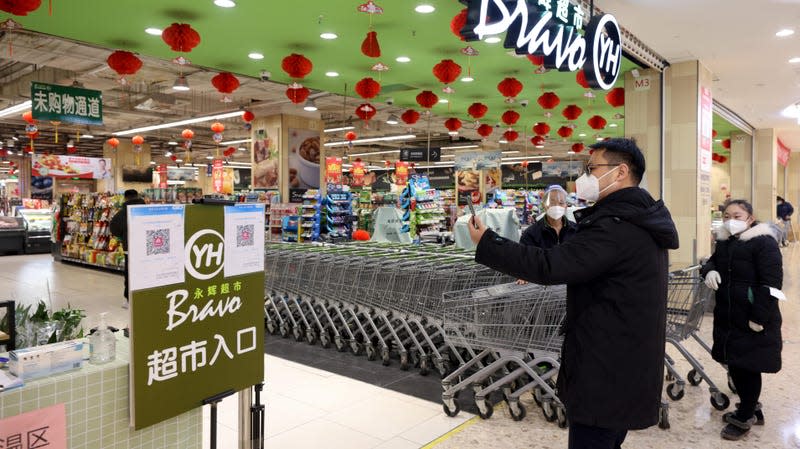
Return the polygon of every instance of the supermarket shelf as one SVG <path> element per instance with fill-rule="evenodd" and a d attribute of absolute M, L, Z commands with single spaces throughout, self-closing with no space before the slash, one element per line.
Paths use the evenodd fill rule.
<path fill-rule="evenodd" d="M 62 254 L 61 259 L 62 262 L 68 262 L 87 266 L 100 269 L 108 270 L 116 272 L 124 272 L 124 267 L 106 265 L 94 264 L 84 260 L 76 258 L 64 256 Z"/>

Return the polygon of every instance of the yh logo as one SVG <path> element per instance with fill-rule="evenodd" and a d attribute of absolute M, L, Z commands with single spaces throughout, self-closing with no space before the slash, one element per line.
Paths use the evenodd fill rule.
<path fill-rule="evenodd" d="M 215 231 L 206 229 L 199 231 L 192 235 L 186 244 L 185 249 L 185 267 L 191 276 L 199 280 L 207 280 L 212 278 L 218 274 L 224 267 L 224 240 L 222 235 Z"/>

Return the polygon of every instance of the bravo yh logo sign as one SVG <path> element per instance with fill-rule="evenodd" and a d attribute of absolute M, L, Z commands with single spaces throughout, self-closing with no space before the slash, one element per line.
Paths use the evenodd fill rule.
<path fill-rule="evenodd" d="M 571 4 L 569 0 L 460 0 L 468 6 L 466 26 L 459 32 L 467 41 L 482 40 L 486 37 L 506 33 L 504 48 L 514 49 L 516 53 L 543 56 L 545 67 L 562 71 L 584 70 L 588 84 L 593 88 L 611 89 L 618 78 L 622 60 L 622 49 L 621 32 L 614 16 L 607 14 L 595 16 L 589 22 L 584 35 L 578 33 L 582 29 L 585 14 L 580 6 Z"/>
<path fill-rule="evenodd" d="M 208 229 L 204 229 L 197 232 L 191 236 L 185 247 L 185 267 L 188 273 L 197 280 L 207 280 L 216 276 L 224 268 L 224 239 L 222 235 L 216 231 Z"/>

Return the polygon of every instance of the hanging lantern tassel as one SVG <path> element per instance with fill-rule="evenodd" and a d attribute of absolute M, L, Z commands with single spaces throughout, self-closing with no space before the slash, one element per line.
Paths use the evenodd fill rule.
<path fill-rule="evenodd" d="M 59 142 L 58 137 L 59 137 L 58 130 L 58 126 L 62 123 L 59 121 L 51 121 L 51 124 L 54 125 L 55 129 L 54 142 L 57 144 Z"/>
<path fill-rule="evenodd" d="M 51 16 L 52 16 L 52 10 L 53 12 L 52 4 L 52 0 L 49 0 L 48 3 L 48 15 Z"/>

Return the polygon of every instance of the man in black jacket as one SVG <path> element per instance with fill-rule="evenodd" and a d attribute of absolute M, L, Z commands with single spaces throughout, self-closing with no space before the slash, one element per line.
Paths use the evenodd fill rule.
<path fill-rule="evenodd" d="M 668 276 L 668 249 L 678 248 L 677 230 L 666 207 L 638 186 L 645 170 L 644 156 L 634 141 L 627 139 L 612 139 L 595 144 L 584 176 L 576 181 L 578 197 L 597 203 L 575 213 L 578 224 L 577 233 L 567 241 L 548 250 L 525 246 L 500 237 L 475 218 L 470 229 L 472 239 L 477 243 L 476 262 L 524 280 L 541 284 L 567 284 L 567 303 L 560 371 L 557 382 L 557 394 L 565 406 L 570 427 L 569 449 L 620 448 L 628 430 L 645 428 L 658 423 L 664 368 L 665 328 Z"/>
<path fill-rule="evenodd" d="M 535 246 L 544 249 L 549 249 L 565 241 L 575 234 L 577 228 L 576 224 L 568 219 L 566 215 L 567 201 L 567 193 L 560 185 L 554 185 L 547 188 L 545 191 L 543 204 L 545 209 L 545 215 L 524 231 L 520 239 L 520 244 L 531 246 Z"/>
<path fill-rule="evenodd" d="M 137 191 L 133 189 L 129 189 L 124 192 L 124 202 L 121 209 L 111 220 L 109 227 L 111 234 L 119 239 L 125 254 L 124 287 L 124 295 L 123 308 L 128 308 L 128 286 L 129 270 L 128 257 L 127 234 L 127 207 L 130 205 L 145 204 L 144 200 L 140 198 Z"/>

